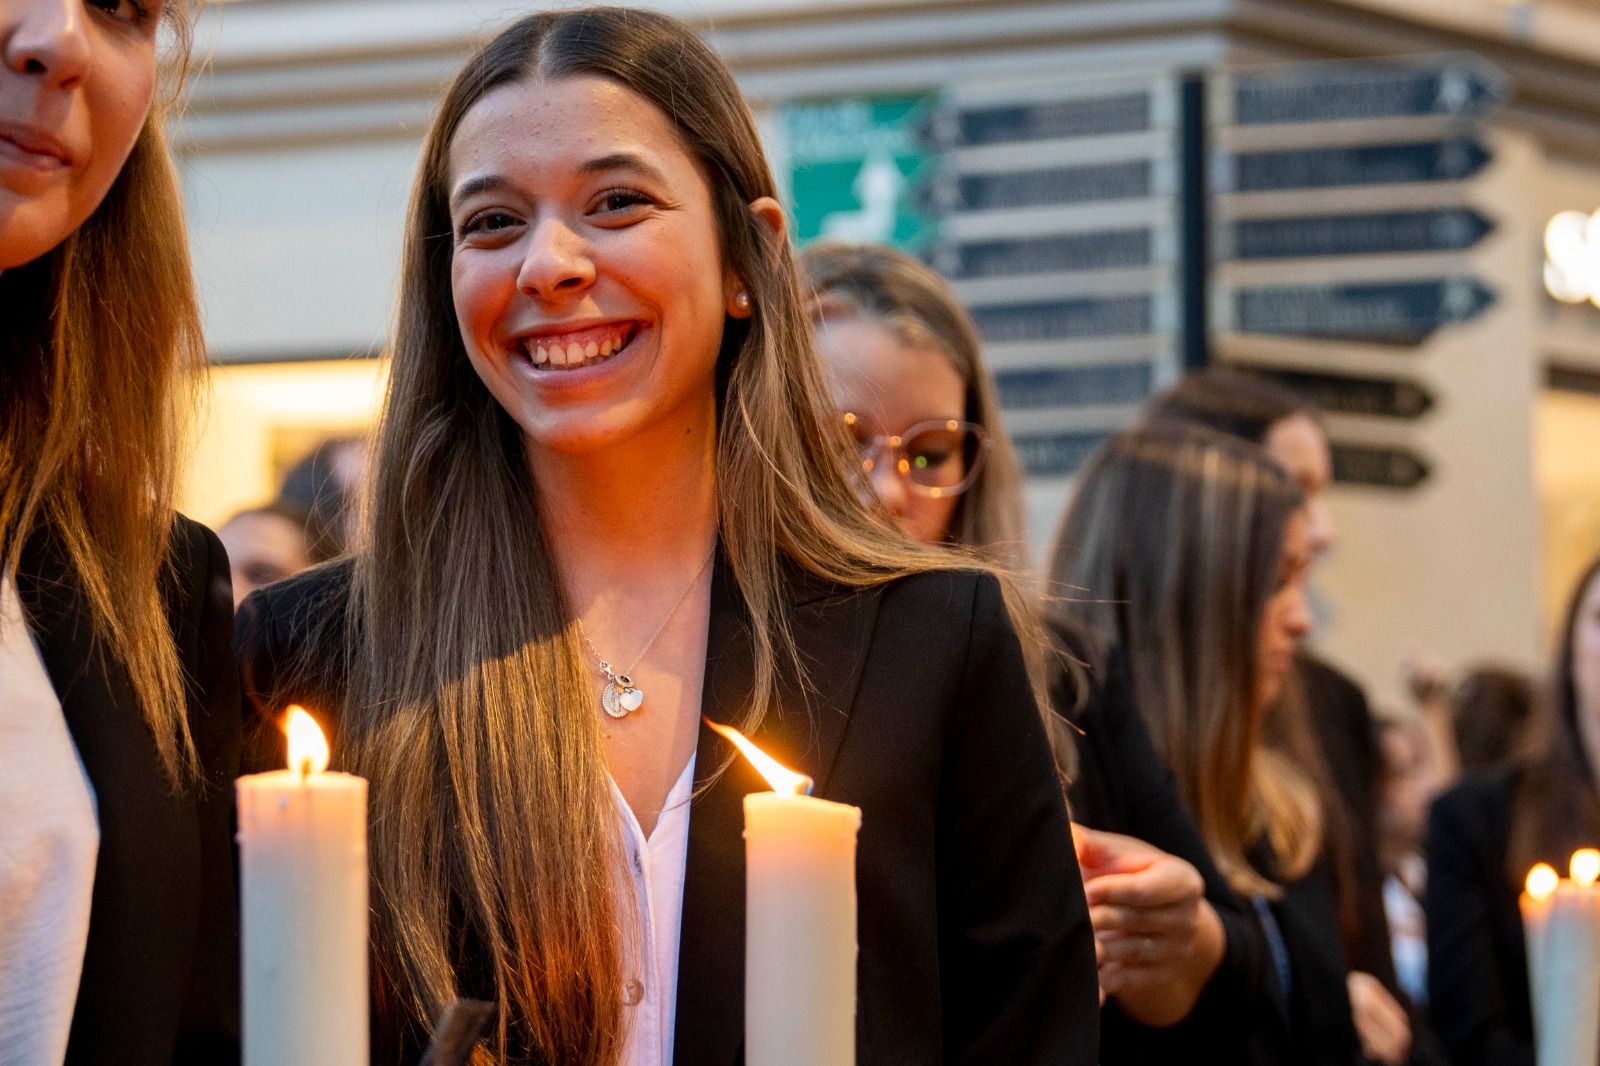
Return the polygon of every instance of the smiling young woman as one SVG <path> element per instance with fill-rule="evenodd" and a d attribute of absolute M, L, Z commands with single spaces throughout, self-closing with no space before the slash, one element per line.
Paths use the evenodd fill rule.
<path fill-rule="evenodd" d="M 848 473 L 850 445 L 827 403 L 770 174 L 752 120 L 728 72 L 690 29 L 659 14 L 602 7 L 529 17 L 506 29 L 472 59 L 449 90 L 426 145 L 411 210 L 391 383 L 378 440 L 370 514 L 353 561 L 313 572 L 246 600 L 238 632 L 252 700 L 268 716 L 292 697 L 324 708 L 352 767 L 372 779 L 378 1061 L 407 1061 L 452 998 L 466 993 L 498 1002 L 500 1022 L 483 1062 L 731 1064 L 742 1039 L 743 896 L 742 793 L 762 788 L 700 719 L 734 723 L 816 783 L 816 794 L 861 806 L 858 1062 L 1093 1062 L 1097 1040 L 1093 950 L 1048 743 L 997 578 L 924 549 L 867 513 Z"/>
<path fill-rule="evenodd" d="M 171 513 L 180 428 L 204 357 L 176 179 L 162 139 L 156 36 L 164 24 L 186 40 L 187 4 L 124 0 L 7 0 L 0 8 L 0 405 L 0 724 L 11 760 L 0 793 L 0 1047 L 18 1062 L 218 1063 L 236 1057 L 237 959 L 230 823 L 239 734 L 226 558 L 214 535 Z"/>

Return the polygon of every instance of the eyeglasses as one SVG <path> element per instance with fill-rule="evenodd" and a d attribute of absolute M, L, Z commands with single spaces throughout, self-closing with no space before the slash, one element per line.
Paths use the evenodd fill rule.
<path fill-rule="evenodd" d="M 975 423 L 955 420 L 934 420 L 914 424 L 900 434 L 865 437 L 858 431 L 859 419 L 854 413 L 846 412 L 843 421 L 856 438 L 863 473 L 869 478 L 886 459 L 913 492 L 936 499 L 958 495 L 970 489 L 982 467 L 990 442 L 982 426 Z"/>

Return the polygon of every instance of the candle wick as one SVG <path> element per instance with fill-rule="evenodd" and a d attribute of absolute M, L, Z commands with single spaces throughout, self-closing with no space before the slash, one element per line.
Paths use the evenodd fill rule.
<path fill-rule="evenodd" d="M 312 760 L 309 756 L 302 759 L 300 767 L 302 782 L 308 781 L 312 768 Z"/>

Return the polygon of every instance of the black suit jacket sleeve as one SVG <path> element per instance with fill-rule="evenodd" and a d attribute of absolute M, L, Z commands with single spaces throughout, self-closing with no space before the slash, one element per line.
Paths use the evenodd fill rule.
<path fill-rule="evenodd" d="M 1529 996 L 1522 935 L 1515 894 L 1505 870 L 1509 825 L 1510 778 L 1503 771 L 1488 776 L 1470 776 L 1437 800 L 1432 808 L 1427 841 L 1428 869 L 1427 897 L 1430 1005 L 1436 1029 L 1457 1066 L 1534 1066 Z"/>
<path fill-rule="evenodd" d="M 1093 984 L 1093 938 L 1053 764 L 1017 636 L 1011 624 L 995 580 L 978 580 L 963 684 L 948 731 L 939 846 L 940 891 L 951 903 L 940 907 L 943 998 L 947 1008 L 946 1061 L 965 1063 L 1095 1063 L 1097 999 Z"/>

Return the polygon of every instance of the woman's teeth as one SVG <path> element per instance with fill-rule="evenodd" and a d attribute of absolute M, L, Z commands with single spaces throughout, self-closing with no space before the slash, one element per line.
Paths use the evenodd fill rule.
<path fill-rule="evenodd" d="M 533 365 L 548 368 L 577 369 L 606 359 L 623 349 L 631 338 L 631 330 L 600 338 L 581 341 L 540 343 L 532 338 L 523 343 Z"/>

